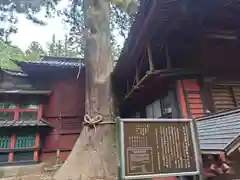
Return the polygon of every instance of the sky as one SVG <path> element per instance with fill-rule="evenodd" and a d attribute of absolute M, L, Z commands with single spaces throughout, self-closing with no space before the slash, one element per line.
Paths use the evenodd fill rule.
<path fill-rule="evenodd" d="M 18 33 L 15 34 L 11 36 L 12 43 L 18 46 L 23 50 L 26 50 L 31 41 L 35 41 L 39 42 L 43 47 L 43 48 L 47 48 L 46 47 L 47 42 L 51 42 L 52 36 L 54 34 L 56 35 L 56 39 L 60 40 L 64 39 L 65 32 L 66 34 L 67 32 L 67 26 L 62 23 L 60 18 L 58 17 L 54 19 L 49 19 L 46 26 L 42 26 L 34 24 L 30 21 L 26 19 L 25 19 L 24 15 L 19 15 L 18 18 L 19 21 L 17 25 L 18 29 Z"/>
<path fill-rule="evenodd" d="M 23 14 L 18 15 L 18 21 L 17 25 L 18 31 L 16 34 L 11 35 L 11 39 L 14 45 L 16 45 L 23 50 L 26 50 L 29 44 L 33 41 L 37 41 L 44 49 L 47 48 L 47 43 L 51 41 L 53 33 L 54 35 L 55 33 L 56 40 L 63 40 L 65 36 L 65 35 L 68 31 L 68 26 L 62 22 L 61 17 L 57 17 L 50 19 L 46 19 L 44 17 L 45 16 L 45 12 L 44 11 L 40 11 L 36 16 L 41 19 L 44 19 L 46 20 L 47 24 L 48 25 L 42 26 L 34 24 L 29 20 L 27 20 Z M 69 1 L 67 0 L 62 0 L 58 6 L 57 9 L 61 9 L 67 6 Z M 118 43 L 121 45 L 123 44 L 124 40 L 120 35 L 117 39 Z"/>
<path fill-rule="evenodd" d="M 57 40 L 63 40 L 65 35 L 68 31 L 68 27 L 64 24 L 63 23 L 60 17 L 56 17 L 51 19 L 47 19 L 43 17 L 46 15 L 44 11 L 40 11 L 36 16 L 37 17 L 42 20 L 42 19 L 46 21 L 48 25 L 42 26 L 34 24 L 29 20 L 27 20 L 23 14 L 18 15 L 18 21 L 17 25 L 18 31 L 17 33 L 12 35 L 11 38 L 12 42 L 23 50 L 26 50 L 28 46 L 32 41 L 36 41 L 41 44 L 43 48 L 44 48 L 48 47 L 46 46 L 48 42 L 51 42 L 52 36 L 54 33 L 55 35 Z M 67 6 L 68 4 L 68 0 L 62 0 L 59 4 L 57 8 L 58 9 L 62 9 L 62 8 Z"/>

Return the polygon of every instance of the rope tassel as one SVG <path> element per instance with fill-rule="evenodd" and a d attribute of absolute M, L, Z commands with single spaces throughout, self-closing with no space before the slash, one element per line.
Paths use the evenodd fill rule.
<path fill-rule="evenodd" d="M 103 119 L 104 119 L 102 115 L 98 115 L 93 118 L 92 119 L 89 115 L 85 114 L 84 117 L 84 125 L 86 125 L 90 127 L 90 128 L 94 128 L 96 133 L 96 127 L 97 125 L 110 124 L 115 124 L 115 121 L 103 121 Z"/>

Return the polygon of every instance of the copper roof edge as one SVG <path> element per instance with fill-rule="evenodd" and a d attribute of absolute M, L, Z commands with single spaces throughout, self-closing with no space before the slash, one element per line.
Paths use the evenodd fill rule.
<path fill-rule="evenodd" d="M 240 107 L 238 107 L 236 108 L 220 112 L 210 115 L 206 115 L 200 118 L 196 118 L 197 121 L 202 121 L 208 119 L 219 117 L 228 115 L 233 114 L 240 112 Z"/>

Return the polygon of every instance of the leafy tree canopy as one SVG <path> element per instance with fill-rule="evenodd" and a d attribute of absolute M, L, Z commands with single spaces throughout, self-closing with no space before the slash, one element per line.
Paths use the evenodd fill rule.
<path fill-rule="evenodd" d="M 19 48 L 15 46 L 13 46 L 6 44 L 2 41 L 0 41 L 0 58 L 1 56 L 0 63 L 0 67 L 5 68 L 15 69 L 18 67 L 10 60 L 13 59 L 20 60 L 24 58 L 24 52 Z"/>
<path fill-rule="evenodd" d="M 42 54 L 43 56 L 45 53 L 43 49 L 39 43 L 35 41 L 34 41 L 33 42 L 32 41 L 28 47 L 28 48 L 25 52 L 25 54 L 24 59 L 27 60 L 38 60 Z"/>
<path fill-rule="evenodd" d="M 76 45 L 77 46 L 73 46 L 69 39 L 68 35 L 66 33 L 65 35 L 65 39 L 63 40 L 56 40 L 55 35 L 52 36 L 52 41 L 47 43 L 47 54 L 52 56 L 56 56 L 73 57 L 83 57 L 83 47 Z M 79 44 L 83 44 L 81 41 Z"/>
<path fill-rule="evenodd" d="M 40 47 L 39 43 L 34 41 L 29 44 L 28 48 L 25 52 L 20 49 L 19 47 L 7 44 L 5 42 L 1 41 L 0 42 L 0 66 L 1 68 L 14 69 L 18 69 L 18 67 L 11 61 L 14 60 L 39 60 L 41 55 L 44 55 L 45 53 L 41 46 Z"/>
<path fill-rule="evenodd" d="M 77 57 L 81 56 L 81 53 L 76 50 L 78 49 L 73 49 L 69 44 L 67 34 L 64 40 L 57 40 L 55 39 L 55 35 L 53 35 L 52 41 L 48 43 L 47 44 L 47 48 L 43 49 L 41 45 L 38 42 L 34 41 L 29 44 L 28 48 L 24 51 L 22 51 L 19 47 L 8 44 L 3 41 L 0 41 L 0 66 L 1 68 L 14 69 L 18 69 L 18 68 L 11 60 L 11 59 L 16 60 L 39 60 L 42 55 L 60 56 L 71 57 Z"/>
<path fill-rule="evenodd" d="M 74 48 L 79 50 L 77 51 L 83 54 L 84 44 L 85 46 L 84 37 L 85 33 L 84 18 L 83 9 L 82 11 L 83 0 L 69 0 L 69 6 L 62 9 L 57 9 L 57 5 L 64 0 L 21 0 L 23 1 L 15 0 L 2 0 L 0 4 L 0 25 L 3 24 L 3 26 L 0 26 L 0 37 L 7 42 L 9 42 L 9 36 L 13 33 L 17 33 L 17 13 L 25 14 L 27 19 L 32 20 L 32 22 L 42 25 L 47 25 L 43 20 L 36 17 L 36 13 L 41 11 L 45 11 L 45 15 L 48 19 L 48 17 L 61 16 L 64 22 L 70 26 L 70 30 L 68 33 L 68 43 L 74 50 Z M 110 26 L 111 32 L 110 37 L 111 41 L 111 45 L 113 52 L 113 56 L 115 60 L 117 59 L 121 48 L 117 42 L 116 35 L 126 38 L 129 29 L 134 18 L 133 12 L 136 12 L 136 4 L 135 0 L 108 0 L 111 2 L 110 7 Z M 125 12 L 130 12 L 130 16 L 128 13 Z"/>
<path fill-rule="evenodd" d="M 17 31 L 16 23 L 18 22 L 17 15 L 17 14 L 22 13 L 20 14 L 25 14 L 27 19 L 32 20 L 33 23 L 38 23 L 36 24 L 44 25 L 46 24 L 43 20 L 39 19 L 35 16 L 40 10 L 44 10 L 46 15 L 46 17 L 51 17 L 56 14 L 58 13 L 56 7 L 56 5 L 62 0 L 23 0 L 25 1 L 19 0 L 1 0 L 0 5 L 0 37 L 6 41 L 10 40 L 9 39 L 9 35 L 13 33 L 16 33 Z"/>

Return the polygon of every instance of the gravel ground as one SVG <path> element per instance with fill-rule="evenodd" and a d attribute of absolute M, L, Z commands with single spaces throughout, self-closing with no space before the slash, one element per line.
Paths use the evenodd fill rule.
<path fill-rule="evenodd" d="M 53 171 L 52 173 L 48 173 L 36 174 L 27 175 L 23 176 L 15 177 L 4 178 L 0 179 L 1 180 L 53 180 L 52 176 L 54 175 Z"/>
<path fill-rule="evenodd" d="M 0 178 L 0 180 L 53 180 L 53 177 L 55 173 L 59 167 L 58 165 L 58 167 L 54 167 L 44 168 L 44 171 L 42 172 L 30 174 L 22 176 L 17 176 L 4 178 Z"/>

